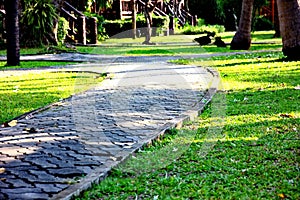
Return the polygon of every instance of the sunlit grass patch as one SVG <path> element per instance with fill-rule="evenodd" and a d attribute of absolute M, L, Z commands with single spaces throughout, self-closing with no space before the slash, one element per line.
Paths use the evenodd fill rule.
<path fill-rule="evenodd" d="M 250 89 L 255 90 L 272 90 L 272 88 L 277 87 L 281 89 L 290 89 L 296 86 L 299 82 L 298 77 L 300 72 L 299 67 L 300 62 L 294 61 L 286 61 L 283 56 L 281 52 L 267 52 L 263 53 L 245 54 L 228 56 L 224 56 L 214 57 L 207 59 L 195 59 L 192 61 L 179 60 L 178 63 L 186 63 L 193 64 L 201 66 L 211 66 L 216 67 L 225 81 L 224 82 L 225 88 L 229 90 L 237 89 L 242 90 Z"/>
<path fill-rule="evenodd" d="M 254 42 L 271 43 L 281 43 L 281 38 L 274 38 L 275 31 L 256 31 L 251 33 L 251 41 Z M 221 39 L 228 43 L 230 43 L 235 33 L 236 32 L 226 32 L 222 33 L 220 33 L 217 35 L 223 38 Z"/>
<path fill-rule="evenodd" d="M 0 75 L 0 105 L 1 109 L 0 114 L 0 123 L 10 120 L 22 114 L 58 101 L 68 97 L 73 94 L 87 90 L 102 80 L 102 76 L 95 78 L 95 74 L 89 73 L 63 72 L 29 72 L 15 71 L 13 72 L 2 72 Z"/>
<path fill-rule="evenodd" d="M 282 48 L 282 44 L 280 43 L 278 44 L 251 44 L 250 50 L 253 51 L 268 50 L 274 50 L 281 51 Z"/>
<path fill-rule="evenodd" d="M 271 30 L 273 31 L 256 31 L 251 33 L 251 41 L 254 42 L 273 43 L 281 43 L 282 41 L 282 39 L 280 38 L 274 38 L 275 31 Z"/>
<path fill-rule="evenodd" d="M 191 42 L 194 38 L 196 36 L 192 35 L 184 35 L 174 34 L 176 35 L 163 36 L 159 36 L 151 37 L 151 41 L 157 43 L 176 43 Z M 127 38 L 116 38 L 112 37 L 101 43 L 104 44 L 140 44 L 145 41 L 145 37 L 135 38 L 137 39 Z"/>
<path fill-rule="evenodd" d="M 226 99 L 226 114 L 222 119 L 212 115 L 214 104 L 209 104 L 198 120 L 187 123 L 182 131 L 194 131 L 196 135 L 191 141 L 190 147 L 178 158 L 168 165 L 148 173 L 129 173 L 116 169 L 103 181 L 99 184 L 94 186 L 75 199 L 194 199 L 279 199 L 283 197 L 289 199 L 300 199 L 299 180 L 299 152 L 300 110 L 299 106 L 300 96 L 300 78 L 299 61 L 287 61 L 283 58 L 282 53 L 267 52 L 242 55 L 222 56 L 206 59 L 182 60 L 177 62 L 188 64 L 213 67 L 219 70 L 225 87 Z M 167 138 L 165 144 L 163 138 L 157 146 L 156 143 L 140 153 L 154 155 L 150 153 L 158 151 L 173 140 L 176 134 Z M 213 126 L 222 126 L 222 138 L 215 138 L 208 135 Z M 209 144 L 213 145 L 209 152 L 202 157 L 203 148 Z M 212 123 L 219 120 L 219 124 Z"/>
<path fill-rule="evenodd" d="M 63 66 L 75 64 L 76 62 L 69 61 L 69 62 L 50 61 L 21 61 L 20 66 L 6 66 L 6 61 L 0 61 L 0 70 L 20 69 L 30 69 L 46 67 Z"/>
<path fill-rule="evenodd" d="M 109 39 L 102 44 L 104 46 L 86 47 L 77 47 L 78 52 L 100 54 L 113 55 L 177 55 L 194 54 L 213 53 L 217 53 L 238 52 L 236 51 L 231 51 L 228 44 L 226 48 L 218 47 L 212 44 L 201 46 L 197 45 L 193 40 L 202 35 L 171 35 L 173 36 L 161 37 L 152 37 L 152 41 L 157 43 L 157 45 L 141 45 L 145 38 L 140 38 L 134 39 L 128 38 L 114 39 L 116 38 Z M 261 44 L 252 44 L 250 50 L 278 50 L 282 48 L 281 39 L 279 38 L 273 38 L 274 31 L 260 31 L 252 33 L 252 41 L 258 43 L 263 43 Z M 230 43 L 235 32 L 226 32 L 219 34 L 226 43 Z M 190 45 L 182 45 L 184 41 L 186 43 Z M 246 50 L 241 52 L 247 52 Z"/>
<path fill-rule="evenodd" d="M 129 38 L 111 38 L 101 43 L 100 42 L 100 46 L 76 46 L 76 52 L 87 53 L 109 55 L 152 55 L 189 54 L 212 53 L 233 52 L 228 44 L 226 48 L 218 47 L 214 45 L 206 45 L 201 47 L 194 43 L 193 45 L 193 40 L 198 37 L 203 35 L 176 35 L 164 36 L 160 36 L 152 37 L 151 41 L 158 44 L 156 45 L 142 45 L 142 42 L 146 39 L 143 37 L 135 39 Z M 281 42 L 281 38 L 273 38 L 275 31 L 257 31 L 252 34 L 252 42 L 257 43 L 263 43 L 261 44 L 252 44 L 250 50 L 277 50 L 282 48 Z M 21 55 L 30 54 L 34 54 L 47 53 L 47 48 L 31 48 L 27 49 L 21 49 Z M 217 34 L 227 43 L 230 43 L 235 33 L 236 32 L 225 32 Z M 6 50 L 0 50 L 0 55 L 6 55 Z M 166 50 L 162 52 L 155 52 L 155 49 Z"/>
<path fill-rule="evenodd" d="M 195 43 L 196 44 L 184 45 L 154 45 L 146 46 L 142 45 L 124 46 L 109 46 L 87 47 L 78 47 L 78 50 L 83 53 L 100 54 L 109 55 L 113 55 L 144 56 L 142 55 L 149 56 L 153 56 L 174 55 L 197 54 L 206 53 L 210 53 L 203 47 L 201 47 Z"/>

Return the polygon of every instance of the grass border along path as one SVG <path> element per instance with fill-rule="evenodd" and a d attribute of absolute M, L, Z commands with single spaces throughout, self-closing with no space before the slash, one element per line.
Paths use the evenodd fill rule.
<path fill-rule="evenodd" d="M 11 120 L 27 112 L 40 108 L 69 97 L 74 94 L 87 90 L 103 80 L 104 76 L 94 73 L 58 71 L 3 71 L 0 75 L 0 106 L 1 110 L 0 115 L 0 124 Z"/>
<path fill-rule="evenodd" d="M 6 66 L 6 61 L 0 61 L 0 70 L 5 70 L 22 69 L 31 69 L 42 68 L 58 66 L 60 67 L 75 64 L 79 62 L 69 62 L 51 61 L 22 61 L 20 64 L 20 66 Z"/>
<path fill-rule="evenodd" d="M 300 94 L 299 69 L 300 61 L 285 61 L 282 57 L 282 53 L 266 52 L 241 55 L 221 56 L 208 59 L 185 60 L 184 63 L 202 65 L 212 65 L 220 71 L 225 89 L 227 100 L 226 116 L 223 123 L 223 133 L 224 137 L 219 139 L 212 150 L 204 157 L 199 156 L 202 147 L 208 142 L 205 137 L 212 121 L 216 120 L 211 114 L 211 103 L 197 121 L 186 124 L 183 130 L 196 130 L 197 134 L 190 147 L 182 156 L 166 167 L 146 174 L 125 173 L 117 168 L 104 180 L 99 184 L 94 186 L 75 199 L 300 199 L 299 179 L 300 127 L 300 111 L 299 106 Z M 173 134 L 143 150 L 140 154 L 146 154 L 157 150 L 177 135 Z"/>

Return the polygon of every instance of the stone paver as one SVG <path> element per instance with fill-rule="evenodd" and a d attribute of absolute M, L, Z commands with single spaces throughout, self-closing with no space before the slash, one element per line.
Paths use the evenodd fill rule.
<path fill-rule="evenodd" d="M 216 73 L 204 68 L 184 65 L 173 65 L 166 62 L 170 57 L 117 57 L 106 66 L 101 63 L 87 66 L 82 65 L 82 70 L 98 72 L 108 72 L 113 75 L 111 80 L 106 80 L 93 89 L 63 101 L 57 106 L 53 106 L 46 110 L 28 115 L 18 119 L 17 126 L 0 129 L 0 199 L 68 199 L 90 186 L 92 182 L 96 182 L 104 178 L 108 171 L 145 144 L 156 138 L 166 130 L 179 125 L 184 120 L 195 117 L 198 113 L 211 98 L 215 91 L 213 87 L 218 78 Z"/>

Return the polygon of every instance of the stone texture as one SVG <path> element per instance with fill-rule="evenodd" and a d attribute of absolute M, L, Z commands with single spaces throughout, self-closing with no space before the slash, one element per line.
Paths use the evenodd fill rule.
<path fill-rule="evenodd" d="M 96 62 L 111 63 L 105 71 L 116 75 L 110 80 L 106 80 L 95 88 L 74 96 L 44 111 L 30 114 L 19 119 L 17 125 L 13 127 L 0 129 L 0 168 L 4 168 L 5 172 L 0 174 L 0 199 L 60 199 L 84 186 L 85 181 L 95 181 L 103 177 L 114 166 L 148 141 L 158 136 L 162 130 L 174 123 L 191 110 L 199 110 L 198 105 L 205 93 L 208 83 L 215 77 L 205 69 L 191 66 L 179 66 L 165 63 L 168 60 L 176 57 L 120 57 L 77 55 L 79 59 L 93 58 Z M 100 73 L 104 72 L 103 67 L 100 63 L 94 66 L 85 66 L 84 70 Z M 74 54 L 70 55 L 58 55 L 74 59 Z M 30 128 L 34 128 L 35 132 L 29 132 Z M 69 182 L 77 184 L 70 187 Z M 46 69 L 51 72 L 58 69 Z M 56 58 L 51 54 L 48 58 Z"/>
<path fill-rule="evenodd" d="M 69 167 L 69 168 L 52 169 L 48 169 L 50 175 L 51 173 L 54 177 L 55 176 L 63 178 L 70 178 L 79 177 L 85 175 L 84 171 L 74 168 Z"/>

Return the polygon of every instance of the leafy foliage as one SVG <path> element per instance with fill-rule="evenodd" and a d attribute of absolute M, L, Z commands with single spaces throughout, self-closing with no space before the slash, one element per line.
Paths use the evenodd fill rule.
<path fill-rule="evenodd" d="M 189 0 L 189 8 L 191 13 L 198 16 L 199 17 L 205 19 L 206 22 L 210 24 L 223 24 L 225 23 L 227 19 L 231 19 L 231 14 L 235 14 L 237 18 L 238 23 L 241 12 L 242 2 L 241 0 L 200 0 L 202 1 L 196 0 Z M 265 0 L 254 0 L 254 9 L 255 11 L 265 5 L 268 5 L 269 1 Z"/>
<path fill-rule="evenodd" d="M 65 18 L 61 17 L 60 17 L 58 21 L 58 26 L 57 37 L 59 44 L 63 44 L 66 37 L 67 36 L 69 27 L 69 23 Z"/>
<path fill-rule="evenodd" d="M 178 30 L 179 33 L 182 33 L 187 35 L 191 35 L 202 34 L 208 32 L 221 33 L 225 31 L 225 30 L 224 26 L 220 25 L 205 25 L 197 26 L 185 25 L 183 28 Z"/>
<path fill-rule="evenodd" d="M 96 17 L 97 19 L 97 29 L 98 35 L 97 37 L 98 41 L 104 41 L 104 40 L 109 38 L 106 32 L 106 29 L 104 27 L 105 20 L 103 16 L 101 15 L 99 15 L 95 13 L 85 12 L 84 14 L 88 17 Z"/>
<path fill-rule="evenodd" d="M 41 46 L 44 44 L 48 44 L 52 42 L 53 38 L 51 38 L 50 34 L 53 33 L 54 20 L 58 18 L 56 11 L 56 9 L 52 1 L 53 0 L 41 0 L 37 1 L 33 0 L 24 0 L 24 10 L 21 15 L 21 28 L 23 33 L 21 39 L 22 45 L 29 47 L 34 47 Z"/>
<path fill-rule="evenodd" d="M 105 20 L 104 25 L 106 31 L 109 36 L 113 36 L 128 30 L 131 30 L 132 28 L 132 20 Z M 169 19 L 169 17 L 157 16 L 153 16 L 153 23 L 152 27 L 157 28 L 160 30 L 164 30 L 168 29 Z M 144 28 L 148 25 L 146 25 L 146 21 L 144 15 L 138 15 L 137 18 L 137 28 Z M 152 33 L 156 36 L 156 32 Z M 157 29 L 153 29 L 153 31 L 156 31 Z"/>
<path fill-rule="evenodd" d="M 103 9 L 104 8 L 108 8 L 112 6 L 113 2 L 113 0 L 87 0 L 86 3 L 86 11 L 90 13 L 92 12 L 92 7 L 95 2 L 96 2 L 99 10 Z"/>
<path fill-rule="evenodd" d="M 196 0 L 189 0 L 188 2 L 190 11 L 193 15 L 197 15 L 200 18 L 204 19 L 207 23 L 212 24 L 222 24 L 224 20 L 223 4 L 223 0 L 200 0 L 202 1 Z"/>
<path fill-rule="evenodd" d="M 269 19 L 262 15 L 263 16 L 255 16 L 253 20 L 252 27 L 253 27 L 252 30 L 255 31 L 272 30 L 274 29 L 273 24 Z"/>

